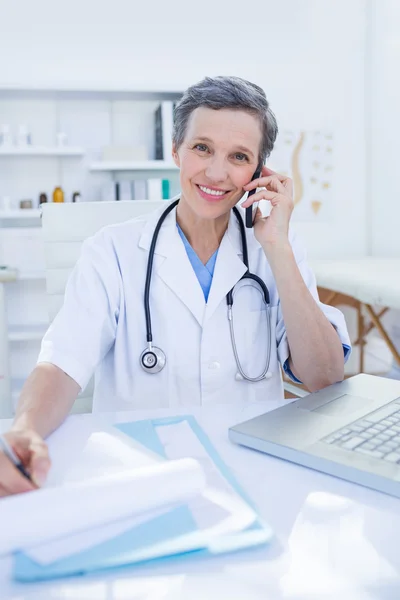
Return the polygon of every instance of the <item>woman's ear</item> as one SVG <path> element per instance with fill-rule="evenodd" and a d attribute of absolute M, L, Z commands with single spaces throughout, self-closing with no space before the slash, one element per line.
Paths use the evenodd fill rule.
<path fill-rule="evenodd" d="M 172 147 L 172 157 L 175 164 L 179 169 L 180 167 L 180 162 L 179 155 L 176 148 L 175 144 L 173 144 Z"/>

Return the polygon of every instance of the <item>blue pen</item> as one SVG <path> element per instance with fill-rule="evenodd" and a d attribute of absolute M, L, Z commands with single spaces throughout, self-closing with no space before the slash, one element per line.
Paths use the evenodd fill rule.
<path fill-rule="evenodd" d="M 0 435 L 0 448 L 7 457 L 14 465 L 18 469 L 22 475 L 28 479 L 32 484 L 33 482 L 30 475 L 26 470 L 21 460 L 20 460 L 4 437 Z"/>

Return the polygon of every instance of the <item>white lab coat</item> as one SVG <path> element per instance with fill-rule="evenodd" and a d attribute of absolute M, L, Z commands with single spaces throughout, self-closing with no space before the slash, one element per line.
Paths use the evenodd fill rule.
<path fill-rule="evenodd" d="M 57 365 L 84 388 L 96 371 L 93 410 L 111 411 L 144 408 L 243 402 L 280 401 L 284 398 L 280 367 L 290 355 L 277 290 L 267 259 L 252 230 L 246 230 L 251 271 L 263 279 L 269 289 L 271 304 L 270 315 L 272 347 L 269 371 L 272 377 L 256 383 L 238 380 L 227 315 L 226 294 L 240 279 L 247 269 L 243 265 L 240 232 L 233 212 L 219 249 L 207 304 L 176 227 L 176 213 L 175 208 L 167 217 L 160 231 L 155 251 L 150 296 L 153 343 L 166 353 L 166 366 L 159 373 L 150 375 L 141 368 L 139 358 L 146 345 L 146 335 L 143 297 L 149 249 L 154 229 L 163 208 L 152 213 L 124 223 L 106 227 L 84 243 L 80 257 L 67 285 L 64 304 L 44 338 L 38 362 L 46 361 Z M 235 295 L 234 310 L 235 337 L 240 358 L 246 371 L 252 376 L 259 375 L 265 365 L 268 335 L 265 307 L 256 288 L 247 286 Z M 317 297 L 315 279 L 306 262 L 304 251 L 291 233 L 291 241 L 295 256 L 303 277 L 312 294 Z M 336 329 L 343 344 L 351 346 L 343 316 L 337 309 L 320 304 L 321 308 Z"/>

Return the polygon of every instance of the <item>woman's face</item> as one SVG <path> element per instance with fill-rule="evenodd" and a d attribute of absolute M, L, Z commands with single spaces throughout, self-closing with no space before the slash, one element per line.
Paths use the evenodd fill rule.
<path fill-rule="evenodd" d="M 249 183 L 257 167 L 261 140 L 261 127 L 258 119 L 249 113 L 239 110 L 226 109 L 216 110 L 200 107 L 191 114 L 188 124 L 185 139 L 179 148 L 173 148 L 173 158 L 180 171 L 181 198 L 199 218 L 215 219 L 227 213 L 240 199 L 244 193 L 243 186 Z"/>

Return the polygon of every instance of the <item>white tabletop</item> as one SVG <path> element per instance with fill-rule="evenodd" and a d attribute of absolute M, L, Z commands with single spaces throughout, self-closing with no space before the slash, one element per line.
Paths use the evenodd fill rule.
<path fill-rule="evenodd" d="M 231 444 L 227 436 L 227 427 L 275 407 L 268 403 L 259 403 L 242 407 L 224 405 L 191 410 L 228 465 L 256 503 L 262 515 L 274 529 L 276 536 L 269 547 L 227 555 L 213 559 L 196 559 L 157 566 L 126 568 L 118 571 L 35 584 L 17 584 L 10 581 L 11 559 L 0 560 L 0 598 L 38 600 L 56 599 L 71 600 L 244 600 L 293 599 L 300 600 L 392 600 L 400 598 L 400 500 Z M 52 448 L 59 448 L 52 468 L 61 470 L 63 461 L 75 460 L 89 435 L 111 423 L 169 415 L 171 410 L 160 410 L 73 416 L 53 435 Z M 0 421 L 0 430 L 8 429 L 10 421 Z"/>

